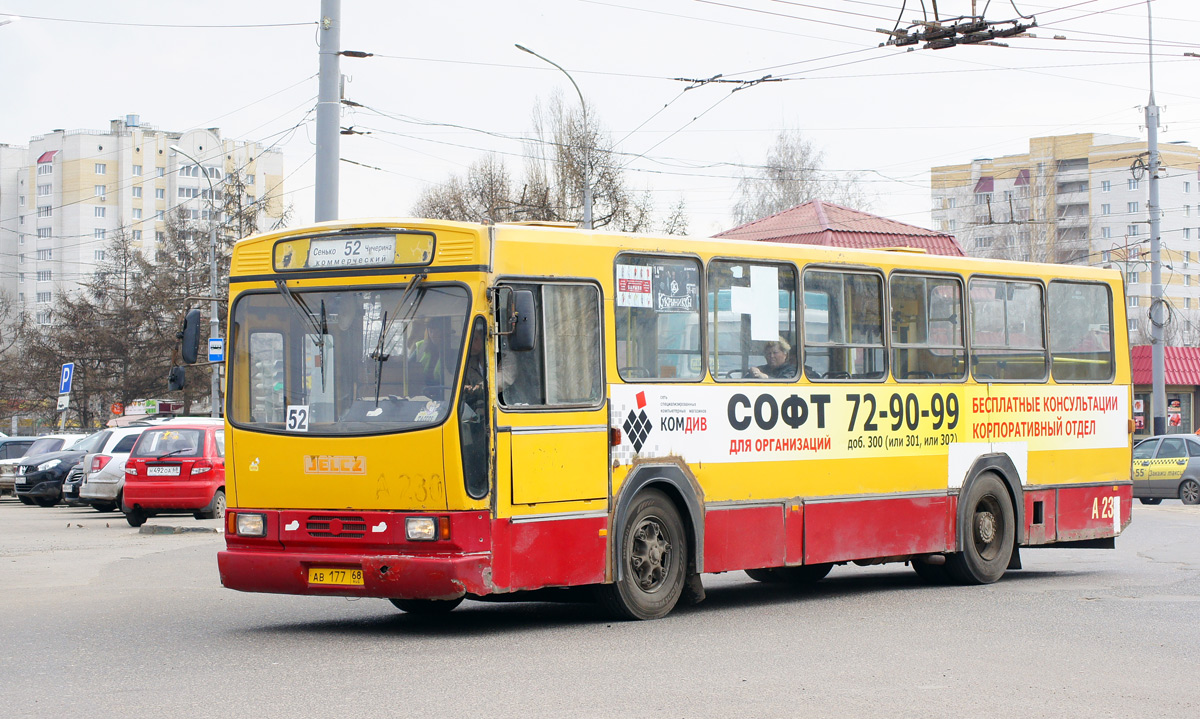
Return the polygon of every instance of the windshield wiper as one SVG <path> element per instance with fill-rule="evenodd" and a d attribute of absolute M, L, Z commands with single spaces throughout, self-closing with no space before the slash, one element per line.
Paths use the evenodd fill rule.
<path fill-rule="evenodd" d="M 301 297 L 293 293 L 287 285 L 285 280 L 280 279 L 275 281 L 276 285 L 287 304 L 304 318 L 306 322 L 316 333 L 314 343 L 318 350 L 321 373 L 321 379 L 322 391 L 325 391 L 325 339 L 328 327 L 325 300 L 321 299 L 319 319 L 309 308 Z"/>
<path fill-rule="evenodd" d="M 157 456 L 155 459 L 160 460 L 166 457 L 173 456 L 181 453 L 195 451 L 195 448 L 189 447 L 187 448 L 182 448 L 170 451 Z"/>
<path fill-rule="evenodd" d="M 413 294 L 418 286 L 425 278 L 425 274 L 416 274 L 409 282 L 392 313 L 392 320 L 388 320 L 388 311 L 385 310 L 381 318 L 380 331 L 375 350 L 370 353 L 369 357 L 376 362 L 376 384 L 375 409 L 379 409 L 383 363 L 389 359 L 390 354 L 383 352 L 386 345 L 386 339 L 392 325 L 399 316 L 405 304 Z M 407 314 L 409 318 L 415 313 L 420 303 L 420 300 L 414 302 Z"/>

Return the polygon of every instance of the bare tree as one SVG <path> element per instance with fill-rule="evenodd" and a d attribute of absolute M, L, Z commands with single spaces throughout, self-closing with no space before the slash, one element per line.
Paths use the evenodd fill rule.
<path fill-rule="evenodd" d="M 453 175 L 443 183 L 429 187 L 420 197 L 411 211 L 417 216 L 462 221 L 482 221 L 497 222 L 510 221 L 519 218 L 512 194 L 511 182 L 504 162 L 494 154 L 489 154 L 472 163 L 464 177 Z"/>
<path fill-rule="evenodd" d="M 663 225 L 663 230 L 664 234 L 673 235 L 686 235 L 688 230 L 688 219 L 686 213 L 686 202 L 682 195 L 679 200 L 673 207 Z"/>
<path fill-rule="evenodd" d="M 276 217 L 276 226 L 286 220 L 290 209 L 267 206 L 277 200 L 268 192 L 252 198 L 239 172 L 225 178 L 207 218 L 179 206 L 165 217 L 165 234 L 148 256 L 126 230 L 118 230 L 106 245 L 105 254 L 95 273 L 76 290 L 58 295 L 48 324 L 35 324 L 0 297 L 0 357 L 9 361 L 0 362 L 0 398 L 11 413 L 33 414 L 48 425 L 55 421 L 56 378 L 61 364 L 72 361 L 76 367 L 69 418 L 70 424 L 88 429 L 101 423 L 110 404 L 166 395 L 168 370 L 177 352 L 176 332 L 186 311 L 192 303 L 207 308 L 209 303 L 187 299 L 210 294 L 210 232 L 217 223 L 218 296 L 227 294 L 230 251 L 235 240 L 255 232 L 265 217 Z M 209 396 L 206 382 L 191 382 L 182 395 L 187 413 L 196 399 Z"/>
<path fill-rule="evenodd" d="M 733 208 L 734 222 L 740 225 L 783 211 L 812 200 L 818 199 L 858 209 L 869 209 L 871 202 L 858 174 L 850 174 L 841 179 L 822 169 L 823 152 L 796 130 L 781 130 L 769 150 L 764 165 L 752 174 L 744 175 L 738 184 L 738 198 Z"/>
<path fill-rule="evenodd" d="M 444 219 L 493 222 L 521 220 L 568 222 L 580 223 L 583 216 L 583 190 L 586 181 L 592 188 L 593 227 L 633 232 L 654 230 L 653 202 L 648 191 L 638 193 L 630 189 L 607 135 L 596 121 L 596 113 L 589 108 L 585 127 L 582 108 L 566 104 L 556 93 L 545 107 L 538 105 L 533 112 L 534 132 L 527 142 L 523 174 L 519 182 L 515 182 L 503 160 L 494 155 L 488 155 L 471 164 L 464 176 L 453 175 L 445 181 L 425 190 L 412 209 L 414 215 Z M 678 214 L 667 221 L 673 227 L 686 226 L 686 218 Z"/>

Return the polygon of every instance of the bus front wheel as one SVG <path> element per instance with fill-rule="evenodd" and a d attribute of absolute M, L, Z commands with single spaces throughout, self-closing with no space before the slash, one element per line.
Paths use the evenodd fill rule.
<path fill-rule="evenodd" d="M 963 584 L 985 584 L 994 582 L 1002 577 L 1010 561 L 1014 544 L 1015 528 L 1014 511 L 1005 484 L 995 474 L 983 474 L 976 478 L 960 501 L 966 506 L 964 541 L 960 552 L 948 556 L 945 567 L 950 576 Z"/>
<path fill-rule="evenodd" d="M 393 598 L 388 600 L 396 607 L 407 613 L 425 615 L 432 615 L 445 614 L 453 610 L 464 600 L 461 598 L 450 600 L 415 599 L 405 599 Z"/>
<path fill-rule="evenodd" d="M 600 587 L 600 602 L 617 617 L 632 619 L 658 619 L 669 613 L 679 600 L 684 586 L 688 547 L 683 525 L 676 507 L 662 492 L 648 489 L 633 502 L 617 548 L 621 576 L 612 583 Z"/>

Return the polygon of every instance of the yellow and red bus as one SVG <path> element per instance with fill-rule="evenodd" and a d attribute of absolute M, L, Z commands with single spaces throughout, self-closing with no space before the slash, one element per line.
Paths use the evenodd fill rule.
<path fill-rule="evenodd" d="M 240 591 L 386 598 L 408 612 L 452 610 L 463 598 L 512 598 L 530 590 L 589 586 L 616 615 L 647 620 L 703 596 L 701 574 L 742 570 L 761 581 L 819 581 L 834 564 L 907 562 L 929 582 L 990 583 L 1019 566 L 1021 547 L 1109 547 L 1131 519 L 1130 367 L 1121 278 L 1115 271 L 913 253 L 609 233 L 533 224 L 485 225 L 413 219 L 326 223 L 253 237 L 238 243 L 232 255 L 227 373 L 227 548 L 218 555 L 222 583 Z"/>

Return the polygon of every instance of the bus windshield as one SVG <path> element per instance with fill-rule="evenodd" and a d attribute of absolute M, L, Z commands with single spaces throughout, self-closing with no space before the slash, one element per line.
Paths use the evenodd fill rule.
<path fill-rule="evenodd" d="M 468 292 L 460 286 L 426 286 L 415 281 L 406 287 L 317 290 L 272 290 L 244 294 L 233 308 L 232 347 L 228 361 L 232 377 L 228 411 L 233 425 L 262 430 L 331 435 L 375 434 L 429 427 L 442 422 L 449 412 L 469 308 Z"/>

